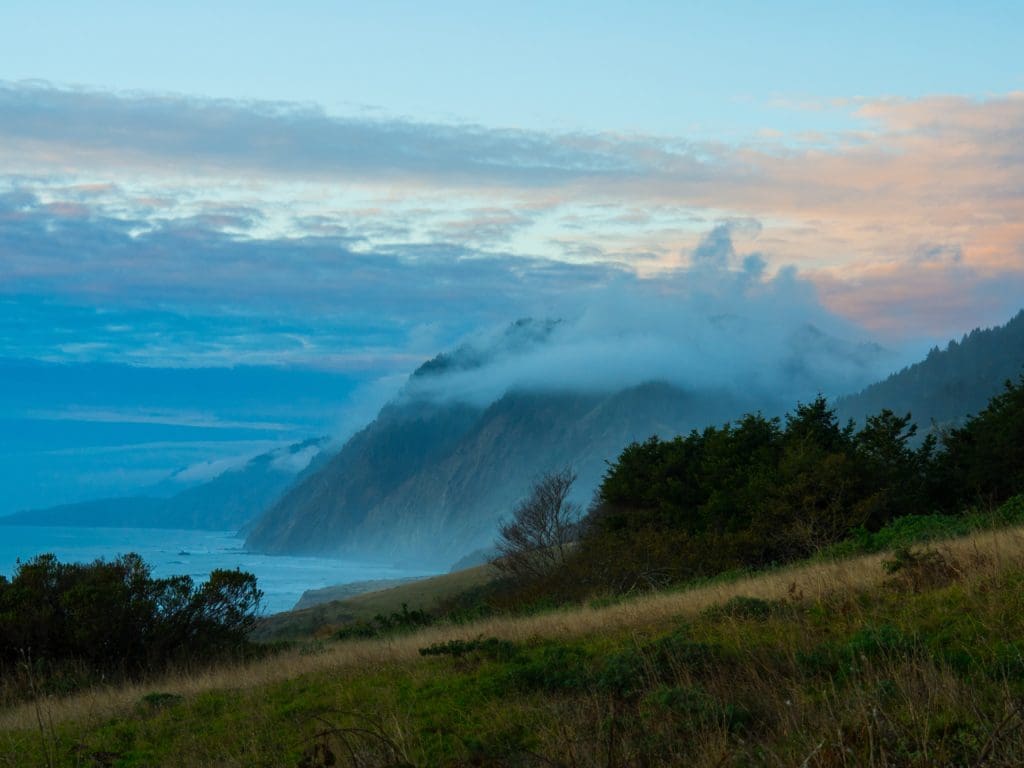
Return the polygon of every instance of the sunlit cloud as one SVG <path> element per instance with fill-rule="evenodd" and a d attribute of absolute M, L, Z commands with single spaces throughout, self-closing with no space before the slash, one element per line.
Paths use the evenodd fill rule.
<path fill-rule="evenodd" d="M 491 323 L 553 304 L 559 295 L 598 288 L 622 273 L 655 281 L 691 265 L 706 234 L 725 221 L 738 250 L 759 253 L 768 276 L 791 264 L 813 282 L 826 306 L 886 336 L 941 336 L 974 324 L 997 321 L 1018 308 L 1019 296 L 999 287 L 1020 285 L 1024 262 L 1024 94 L 980 99 L 952 97 L 829 102 L 826 109 L 846 112 L 853 128 L 827 136 L 759 135 L 730 143 L 644 135 L 547 133 L 332 115 L 311 106 L 62 89 L 36 84 L 0 84 L 0 260 L 0 294 L 43 295 L 73 303 L 152 304 L 198 314 L 287 315 L 296 309 L 366 325 L 373 319 L 394 329 L 379 345 L 360 340 L 362 353 L 399 360 L 430 352 L 407 342 L 416 327 L 441 320 L 435 343 L 455 338 L 474 322 Z M 222 341 L 253 360 L 289 361 L 360 353 L 320 344 L 313 333 L 293 348 L 282 335 L 273 344 L 258 335 Z M 91 353 L 80 345 L 113 342 L 70 339 L 64 350 Z M 197 343 L 194 356 L 222 354 Z M 958 309 L 945 314 L 934 311 L 940 301 Z"/>

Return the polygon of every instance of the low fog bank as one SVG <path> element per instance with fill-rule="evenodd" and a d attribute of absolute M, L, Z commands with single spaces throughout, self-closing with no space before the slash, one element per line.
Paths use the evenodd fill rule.
<path fill-rule="evenodd" d="M 622 276 L 599 290 L 560 308 L 559 319 L 524 319 L 502 330 L 470 337 L 454 352 L 434 358 L 419 369 L 402 391 L 405 398 L 467 401 L 483 407 L 511 391 L 609 392 L 652 381 L 663 381 L 689 391 L 714 391 L 740 395 L 746 400 L 794 402 L 811 398 L 820 392 L 833 397 L 857 391 L 909 361 L 909 357 L 869 342 L 866 332 L 828 311 L 818 300 L 814 287 L 789 266 L 770 274 L 761 253 L 736 254 L 731 235 L 734 224 L 723 224 L 712 230 L 690 256 L 689 264 L 651 280 Z"/>

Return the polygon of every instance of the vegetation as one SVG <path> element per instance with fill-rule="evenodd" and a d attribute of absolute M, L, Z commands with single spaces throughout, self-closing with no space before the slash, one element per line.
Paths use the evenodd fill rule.
<path fill-rule="evenodd" d="M 147 683 L 57 699 L 33 686 L 33 702 L 0 715 L 0 754 L 45 765 L 291 765 L 307 768 L 331 766 L 598 765 L 1012 766 L 1024 763 L 1024 529 L 1007 527 L 1024 523 L 1024 377 L 961 426 L 918 442 L 912 418 L 884 410 L 861 426 L 840 423 L 823 398 L 798 406 L 784 421 L 755 414 L 679 438 L 632 444 L 608 469 L 594 504 L 580 523 L 566 497 L 574 479 L 568 470 L 543 477 L 503 529 L 501 558 L 468 581 L 455 574 L 358 598 L 367 606 L 389 604 L 414 589 L 437 598 L 454 583 L 459 594 L 436 606 L 390 608 L 325 635 L 327 609 L 316 608 L 321 640 L 244 667 L 223 667 L 204 676 L 152 674 L 193 653 L 208 658 L 243 645 L 260 595 L 249 575 L 217 571 L 206 585 L 153 579 L 138 557 L 71 567 L 46 556 L 21 567 L 12 583 L 0 582 L 4 662 L 35 680 L 25 649 L 43 649 L 37 658 L 107 670 L 102 659 L 118 659 L 113 673 Z"/>
<path fill-rule="evenodd" d="M 983 503 L 997 504 L 1009 497 L 1024 490 L 1024 374 L 1017 385 L 1007 380 L 1003 392 L 993 397 L 985 408 L 961 427 L 948 430 L 942 436 L 943 451 L 938 457 L 936 464 L 938 498 L 947 510 L 956 510 L 967 504 Z"/>
<path fill-rule="evenodd" d="M 428 613 L 419 609 L 410 610 L 407 604 L 403 604 L 400 612 L 394 612 L 389 615 L 378 614 L 370 621 L 358 621 L 344 626 L 335 633 L 335 638 L 341 640 L 355 638 L 370 638 L 411 631 L 423 627 L 429 626 L 434 623 L 434 618 Z"/>
<path fill-rule="evenodd" d="M 951 340 L 945 348 L 933 347 L 925 359 L 891 375 L 886 379 L 870 386 L 858 394 L 841 398 L 836 402 L 840 415 L 861 418 L 863 414 L 875 413 L 886 407 L 900 414 L 911 410 L 923 428 L 962 422 L 964 415 L 981 411 L 1000 382 L 1019 377 L 1024 356 L 1024 310 L 1020 310 L 1006 325 L 985 329 L 975 329 L 958 340 Z"/>
<path fill-rule="evenodd" d="M 1004 392 L 993 399 L 986 409 L 960 427 L 918 442 L 910 414 L 899 416 L 887 409 L 869 418 L 859 430 L 852 421 L 842 425 L 823 397 L 796 407 L 783 421 L 751 413 L 734 422 L 665 441 L 656 437 L 628 446 L 606 473 L 593 506 L 582 522 L 576 547 L 559 549 L 559 566 L 536 572 L 506 566 L 514 583 L 494 586 L 490 603 L 502 607 L 653 589 L 732 571 L 763 568 L 804 558 L 826 550 L 839 554 L 844 540 L 864 541 L 903 517 L 926 518 L 949 530 L 970 504 L 991 509 L 1024 489 L 1024 378 L 1019 385 L 1007 381 Z M 532 549 L 517 541 L 517 562 L 529 561 L 527 553 L 551 552 L 535 542 Z"/>
<path fill-rule="evenodd" d="M 204 664 L 249 650 L 248 635 L 253 627 L 262 594 L 253 575 L 236 570 L 214 570 L 207 582 L 196 585 L 188 575 L 154 579 L 148 566 L 138 555 L 128 554 L 111 561 L 98 560 L 90 564 L 61 563 L 52 555 L 42 555 L 20 565 L 10 582 L 0 576 L 0 671 L 5 701 L 48 691 L 65 691 L 98 681 L 141 678 L 165 671 L 171 666 Z"/>
<path fill-rule="evenodd" d="M 545 474 L 534 483 L 529 496 L 516 506 L 512 519 L 501 524 L 496 545 L 496 555 L 491 562 L 503 574 L 516 579 L 542 578 L 562 567 L 569 553 L 571 545 L 577 534 L 577 524 L 582 511 L 579 505 L 567 500 L 577 476 L 568 467 L 559 471 Z"/>
<path fill-rule="evenodd" d="M 293 641 L 313 637 L 323 639 L 335 633 L 341 626 L 362 622 L 371 622 L 379 615 L 390 615 L 401 611 L 403 606 L 415 606 L 436 613 L 438 604 L 452 601 L 455 596 L 478 593 L 498 575 L 492 566 L 484 565 L 420 580 L 412 581 L 392 588 L 362 594 L 305 609 L 267 616 L 259 619 L 251 637 L 261 642 Z"/>
<path fill-rule="evenodd" d="M 460 627 L 435 626 L 386 642 L 352 640 L 325 646 L 316 654 L 295 653 L 197 678 L 176 677 L 103 695 L 41 702 L 42 729 L 31 706 L 0 715 L 0 764 L 18 765 L 217 766 L 526 766 L 689 765 L 698 766 L 850 766 L 1019 765 L 1024 758 L 1024 648 L 1024 530 L 1005 530 L 927 549 L 911 548 L 912 557 L 898 566 L 882 564 L 893 556 L 866 555 L 846 561 L 816 563 L 684 591 L 658 593 L 603 607 L 574 607 L 538 616 L 494 619 Z"/>
<path fill-rule="evenodd" d="M 908 416 L 898 417 L 888 410 L 870 419 L 859 433 L 851 423 L 842 427 L 822 397 L 809 404 L 799 405 L 782 426 L 779 420 L 749 414 L 735 423 L 667 441 L 656 438 L 628 447 L 608 471 L 600 488 L 598 502 L 585 523 L 577 565 L 585 580 L 618 590 L 661 585 L 738 568 L 762 567 L 803 557 L 842 539 L 859 527 L 876 530 L 902 512 L 919 509 L 927 488 L 927 470 L 932 460 L 934 441 L 927 440 L 915 450 L 909 444 L 916 431 Z"/>

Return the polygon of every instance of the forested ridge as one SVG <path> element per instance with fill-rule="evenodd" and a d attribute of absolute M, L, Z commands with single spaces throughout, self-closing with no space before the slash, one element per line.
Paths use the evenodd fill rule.
<path fill-rule="evenodd" d="M 863 419 L 865 415 L 887 408 L 899 413 L 912 412 L 923 432 L 929 431 L 933 423 L 939 426 L 962 422 L 966 416 L 982 410 L 993 393 L 993 384 L 1009 379 L 1015 381 L 1024 369 L 1024 309 L 1004 325 L 988 328 L 976 328 L 960 338 L 950 340 L 944 348 L 933 346 L 924 359 L 897 372 L 855 394 L 839 398 L 836 403 L 837 411 L 841 418 Z"/>

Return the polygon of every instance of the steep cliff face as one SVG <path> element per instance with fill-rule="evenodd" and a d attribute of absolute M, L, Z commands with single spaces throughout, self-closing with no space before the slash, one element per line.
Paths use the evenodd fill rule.
<path fill-rule="evenodd" d="M 576 499 L 586 505 L 597 486 L 606 466 L 628 443 L 656 434 L 667 436 L 732 417 L 742 405 L 735 397 L 720 393 L 698 397 L 666 384 L 652 383 L 609 394 L 588 394 L 556 392 L 510 393 L 483 410 L 464 404 L 411 403 L 388 409 L 319 471 L 294 487 L 253 527 L 246 546 L 257 551 L 317 554 L 354 554 L 446 564 L 466 552 L 492 543 L 499 519 L 508 515 L 538 474 L 568 465 L 577 471 Z"/>
<path fill-rule="evenodd" d="M 352 437 L 343 448 L 316 472 L 298 482 L 249 529 L 246 548 L 276 554 L 338 554 L 350 550 L 351 533 L 362 525 L 367 517 L 413 477 L 429 470 L 451 453 L 479 416 L 479 409 L 463 404 L 440 405 L 424 402 L 387 405 L 374 422 Z"/>

